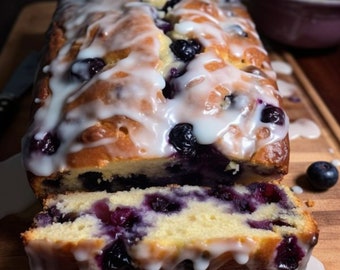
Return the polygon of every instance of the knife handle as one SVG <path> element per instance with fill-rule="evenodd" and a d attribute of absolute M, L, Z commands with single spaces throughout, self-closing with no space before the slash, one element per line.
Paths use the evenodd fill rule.
<path fill-rule="evenodd" d="M 10 98 L 6 97 L 0 97 L 0 132 L 3 133 L 10 123 L 13 118 L 14 115 L 18 108 L 15 105 L 15 99 Z"/>

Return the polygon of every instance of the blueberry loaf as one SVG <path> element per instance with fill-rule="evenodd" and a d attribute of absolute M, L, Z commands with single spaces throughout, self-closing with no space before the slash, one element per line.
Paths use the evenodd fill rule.
<path fill-rule="evenodd" d="M 269 60 L 246 9 L 236 1 L 209 1 L 185 0 L 179 1 L 77 0 L 60 0 L 48 33 L 49 41 L 36 84 L 31 125 L 23 141 L 23 158 L 30 182 L 36 194 L 41 198 L 47 194 L 79 190 L 112 192 L 133 187 L 163 186 L 168 184 L 211 185 L 241 181 L 247 175 L 257 175 L 257 180 L 282 176 L 287 173 L 289 154 L 288 129 L 288 118 L 282 107 L 282 101 L 276 85 L 276 76 L 271 68 Z"/>
<path fill-rule="evenodd" d="M 210 269 L 259 269 L 263 270 L 286 269 L 305 269 L 312 250 L 318 239 L 317 225 L 309 213 L 303 210 L 299 201 L 288 188 L 269 182 L 260 182 L 247 185 L 237 185 L 209 188 L 194 186 L 176 186 L 119 191 L 115 193 L 99 192 L 79 192 L 49 196 L 44 202 L 44 210 L 35 217 L 34 225 L 22 235 L 32 269 L 145 269 L 161 270 L 174 269 Z"/>

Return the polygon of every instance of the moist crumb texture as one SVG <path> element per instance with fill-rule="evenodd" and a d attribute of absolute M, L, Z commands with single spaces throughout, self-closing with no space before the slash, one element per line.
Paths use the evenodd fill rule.
<path fill-rule="evenodd" d="M 310 215 L 302 209 L 301 204 L 288 188 L 272 183 L 253 183 L 246 186 L 237 185 L 209 188 L 194 186 L 178 186 L 158 188 L 136 189 L 114 193 L 98 192 L 57 195 L 45 200 L 43 211 L 36 216 L 32 228 L 23 234 L 32 269 L 36 269 L 60 255 L 60 263 L 69 258 L 72 268 L 95 269 L 183 269 L 183 265 L 191 265 L 189 269 L 218 269 L 236 264 L 241 269 L 304 269 L 312 249 L 317 244 L 318 234 L 316 224 Z M 41 269 L 52 269 L 57 266 L 46 265 Z"/>

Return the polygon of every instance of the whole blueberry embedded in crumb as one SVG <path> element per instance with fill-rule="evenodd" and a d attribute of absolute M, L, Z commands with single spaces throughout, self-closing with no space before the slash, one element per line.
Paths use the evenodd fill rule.
<path fill-rule="evenodd" d="M 317 190 L 326 190 L 332 187 L 337 183 L 339 175 L 337 168 L 331 163 L 326 161 L 316 161 L 318 162 L 313 162 L 307 169 L 307 177 L 308 181 L 313 188 Z"/>
<path fill-rule="evenodd" d="M 110 222 L 113 226 L 117 226 L 126 228 L 126 229 L 130 228 L 134 225 L 140 221 L 140 218 L 136 212 L 136 210 L 130 207 L 117 207 L 114 211 L 110 213 Z"/>
<path fill-rule="evenodd" d="M 257 229 L 267 230 L 271 230 L 273 229 L 273 225 L 271 220 L 259 220 L 261 221 L 253 220 L 247 220 L 247 224 L 252 228 Z"/>
<path fill-rule="evenodd" d="M 251 213 L 255 211 L 256 209 L 256 205 L 252 202 L 251 197 L 247 194 L 242 194 L 236 191 L 234 187 L 232 186 L 220 186 L 211 190 L 210 195 L 224 202 L 228 202 L 233 207 L 233 211 L 240 213 Z"/>
<path fill-rule="evenodd" d="M 273 226 L 286 226 L 291 227 L 291 225 L 279 219 L 275 219 L 277 220 L 247 220 L 247 224 L 252 228 L 257 229 L 269 230 L 273 230 Z"/>
<path fill-rule="evenodd" d="M 282 109 L 278 107 L 271 105 L 267 104 L 263 110 L 262 109 L 261 117 L 261 121 L 264 123 L 273 123 L 277 125 L 284 125 L 285 121 L 285 115 Z"/>
<path fill-rule="evenodd" d="M 52 155 L 57 152 L 58 149 L 61 143 L 57 133 L 48 132 L 42 135 L 41 134 L 33 136 L 30 141 L 29 150 L 31 152 L 39 152 L 48 155 Z"/>
<path fill-rule="evenodd" d="M 63 213 L 55 206 L 52 206 L 47 209 L 37 214 L 34 219 L 34 223 L 36 227 L 44 227 L 53 223 L 58 223 L 71 222 L 75 220 L 78 216 L 75 212 Z"/>
<path fill-rule="evenodd" d="M 111 220 L 110 219 L 111 214 L 107 200 L 103 199 L 103 200 L 96 201 L 92 207 L 93 211 L 97 218 L 99 218 L 103 223 L 108 224 L 109 224 Z"/>
<path fill-rule="evenodd" d="M 252 196 L 253 197 L 261 203 L 276 203 L 280 202 L 283 198 L 282 197 L 283 194 L 281 193 L 279 188 L 275 185 L 267 183 L 253 183 L 248 186 L 248 188 L 251 192 Z"/>
<path fill-rule="evenodd" d="M 104 226 L 106 234 L 113 238 L 124 235 L 127 236 L 126 241 L 133 243 L 137 238 L 143 235 L 139 233 L 133 232 L 136 224 L 142 224 L 142 218 L 138 214 L 136 209 L 131 207 L 117 207 L 116 209 L 110 210 L 108 203 L 108 200 L 104 199 L 98 201 L 93 204 L 92 208 L 92 212 L 97 218 L 101 220 Z"/>
<path fill-rule="evenodd" d="M 103 179 L 103 176 L 101 172 L 85 172 L 85 173 L 78 175 L 78 179 L 82 184 L 83 188 L 88 191 L 101 191 L 108 190 L 109 188 L 110 182 Z"/>
<path fill-rule="evenodd" d="M 40 212 L 42 213 L 38 213 L 34 218 L 34 221 L 33 221 L 36 227 L 46 227 L 47 225 L 51 225 L 53 222 L 53 217 L 49 214 L 51 213 L 45 212 Z"/>
<path fill-rule="evenodd" d="M 293 270 L 298 269 L 299 265 L 299 263 L 301 260 L 305 255 L 302 249 L 298 246 L 298 242 L 296 237 L 294 236 L 286 236 L 281 242 L 277 248 L 277 254 L 275 259 L 275 263 L 277 267 L 277 269 L 282 270 Z"/>
<path fill-rule="evenodd" d="M 196 40 L 195 39 L 185 40 L 181 39 L 179 40 L 175 40 L 171 45 L 170 43 L 170 48 L 175 55 L 177 57 L 181 60 L 185 62 L 187 62 L 191 60 L 195 57 L 195 55 L 201 52 L 202 48 L 201 44 Z"/>
<path fill-rule="evenodd" d="M 183 207 L 181 203 L 173 198 L 167 196 L 162 194 L 155 193 L 153 194 L 149 194 L 145 196 L 144 205 L 145 205 L 150 209 L 158 213 L 170 214 L 175 212 L 179 212 L 182 208 Z"/>
<path fill-rule="evenodd" d="M 126 249 L 126 245 L 122 239 L 118 238 L 118 239 L 114 241 L 111 245 L 104 250 L 103 251 L 101 267 L 106 270 L 116 270 L 120 269 L 129 270 L 135 269 L 132 264 L 132 260 Z"/>
<path fill-rule="evenodd" d="M 192 156 L 192 157 L 196 155 L 197 147 L 198 145 L 197 140 L 193 133 L 193 125 L 192 125 L 188 123 L 182 123 L 175 125 L 171 130 L 169 134 L 169 143 L 173 145 L 177 152 L 185 156 Z"/>
<path fill-rule="evenodd" d="M 289 209 L 293 207 L 293 206 L 288 200 L 286 193 L 282 190 L 276 185 L 270 183 L 266 183 L 262 182 L 264 183 L 253 183 L 248 186 L 248 188 L 251 193 L 251 197 L 253 202 L 258 205 L 263 204 L 278 203 L 281 207 L 285 209 Z"/>
<path fill-rule="evenodd" d="M 106 65 L 103 59 L 99 58 L 86 58 L 84 59 L 76 60 L 71 66 L 70 72 L 72 76 L 76 78 L 80 81 L 82 82 L 90 80 L 93 76 L 103 69 L 104 66 Z"/>

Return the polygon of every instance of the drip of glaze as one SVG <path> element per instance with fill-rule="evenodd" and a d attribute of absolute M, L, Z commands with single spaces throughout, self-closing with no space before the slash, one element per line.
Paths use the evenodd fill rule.
<path fill-rule="evenodd" d="M 315 257 L 313 256 L 311 256 L 309 261 L 308 262 L 306 269 L 307 270 L 325 270 L 325 268 L 322 262 Z"/>
<path fill-rule="evenodd" d="M 317 139 L 321 135 L 321 131 L 318 125 L 313 121 L 309 119 L 304 118 L 300 118 L 293 122 L 291 122 L 289 129 L 289 136 L 291 140 L 292 140 L 296 139 L 300 137 L 310 139 Z"/>
<path fill-rule="evenodd" d="M 260 43 L 256 44 L 246 41 L 258 37 L 250 19 L 233 16 L 229 16 L 231 4 L 211 2 L 211 8 L 219 11 L 216 18 L 201 10 L 194 9 L 190 4 L 194 0 L 183 0 L 169 10 L 168 16 L 180 18 L 174 26 L 174 35 L 185 36 L 197 36 L 198 41 L 205 49 L 189 62 L 183 75 L 173 79 L 174 87 L 181 90 L 173 99 L 165 100 L 160 97 L 165 84 L 166 68 L 160 63 L 164 60 L 160 55 L 165 44 L 168 49 L 171 40 L 154 24 L 152 10 L 148 2 L 127 1 L 119 0 L 115 1 L 103 0 L 98 5 L 96 1 L 79 2 L 66 1 L 65 8 L 65 34 L 68 41 L 61 49 L 58 55 L 43 71 L 51 73 L 50 86 L 52 94 L 48 97 L 35 115 L 35 119 L 27 138 L 53 131 L 60 137 L 61 144 L 57 152 L 49 156 L 32 151 L 24 161 L 27 169 L 36 175 L 47 176 L 55 171 L 68 170 L 67 158 L 70 153 L 77 152 L 87 148 L 105 146 L 110 156 L 119 158 L 152 157 L 167 157 L 177 152 L 168 142 L 168 136 L 172 127 L 181 122 L 193 124 L 195 136 L 199 144 L 212 144 L 224 154 L 242 160 L 248 160 L 258 149 L 281 140 L 288 134 L 288 119 L 282 126 L 260 122 L 261 112 L 266 105 L 279 107 L 278 92 L 272 85 L 262 83 L 256 75 L 247 73 L 213 50 L 216 44 L 229 49 L 232 55 L 240 60 L 251 49 L 266 54 Z M 104 119 L 109 119 L 118 115 L 125 116 L 138 124 L 141 128 L 128 127 L 128 134 L 137 151 L 120 151 L 110 145 L 114 144 L 116 138 L 104 138 L 91 142 L 83 142 L 78 139 L 84 131 Z M 110 53 L 127 49 L 131 51 L 126 57 L 106 66 L 87 82 L 65 82 L 65 73 L 69 68 L 73 61 L 88 58 L 97 58 L 106 59 Z M 105 82 L 113 86 L 107 94 L 111 100 L 115 100 L 114 106 L 100 99 L 81 104 L 66 112 L 62 109 L 89 92 L 99 82 Z M 82 44 L 76 59 L 68 60 L 72 44 L 80 40 Z M 235 94 L 234 104 L 224 109 L 225 95 Z M 235 25 L 247 32 L 246 36 L 239 36 L 229 29 Z M 269 61 L 261 64 L 268 77 L 273 77 Z M 164 63 L 167 68 L 176 67 L 179 63 L 174 59 L 170 59 L 170 63 Z M 268 137 L 259 139 L 257 134 L 264 129 L 268 131 Z M 95 30 L 101 32 L 93 38 L 90 33 Z M 103 16 L 98 19 L 92 19 L 97 12 Z M 142 31 L 140 24 L 132 23 L 139 20 L 143 22 Z M 236 38 L 240 38 L 242 42 L 231 42 Z M 127 25 L 125 31 L 116 31 Z M 197 16 L 202 16 L 203 20 L 197 21 Z M 86 29 L 88 36 L 81 35 Z M 220 93 L 220 85 L 224 90 Z"/>
<path fill-rule="evenodd" d="M 292 74 L 293 70 L 290 64 L 284 61 L 279 60 L 275 60 L 271 62 L 271 65 L 274 71 L 281 74 L 290 75 Z"/>
<path fill-rule="evenodd" d="M 335 166 L 338 167 L 340 166 L 340 159 L 335 159 L 330 162 Z"/>
<path fill-rule="evenodd" d="M 302 187 L 296 185 L 292 187 L 291 186 L 291 190 L 296 194 L 302 194 L 303 192 L 303 191 Z"/>
<path fill-rule="evenodd" d="M 277 83 L 278 85 L 279 91 L 282 97 L 290 97 L 294 95 L 294 92 L 295 94 L 297 90 L 297 86 L 296 85 L 285 81 L 280 79 L 277 79 Z"/>

